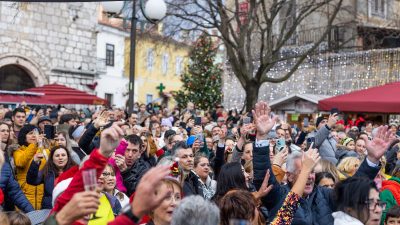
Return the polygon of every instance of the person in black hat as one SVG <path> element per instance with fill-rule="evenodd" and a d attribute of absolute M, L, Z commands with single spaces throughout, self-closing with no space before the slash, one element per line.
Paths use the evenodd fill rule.
<path fill-rule="evenodd" d="M 43 116 L 39 118 L 38 121 L 38 126 L 41 132 L 44 132 L 44 126 L 47 125 L 52 125 L 52 121 L 51 121 L 50 117 L 46 116 Z"/>
<path fill-rule="evenodd" d="M 335 125 L 338 119 L 336 112 L 328 117 L 321 116 L 317 118 L 316 123 L 317 130 L 309 134 L 306 139 L 308 144 L 314 143 L 314 147 L 319 149 L 319 153 L 322 159 L 330 160 L 329 161 L 336 165 L 338 161 L 335 154 L 337 149 L 336 148 L 336 141 L 331 134 L 331 130 L 333 125 Z"/>

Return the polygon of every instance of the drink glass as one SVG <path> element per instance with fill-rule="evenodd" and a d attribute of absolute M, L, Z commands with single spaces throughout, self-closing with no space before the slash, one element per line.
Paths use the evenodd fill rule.
<path fill-rule="evenodd" d="M 88 169 L 83 171 L 82 170 L 82 175 L 84 186 L 85 191 L 96 191 L 98 184 L 97 185 L 96 169 Z M 96 216 L 96 213 L 94 213 L 91 217 L 90 215 L 90 220 L 101 218 L 101 217 Z"/>

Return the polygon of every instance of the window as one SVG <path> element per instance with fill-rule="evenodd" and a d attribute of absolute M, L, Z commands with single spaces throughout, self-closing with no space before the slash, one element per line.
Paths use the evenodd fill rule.
<path fill-rule="evenodd" d="M 375 16 L 379 16 L 380 17 L 385 18 L 386 14 L 386 0 L 369 0 L 370 4 L 370 9 L 371 15 Z"/>
<path fill-rule="evenodd" d="M 176 63 L 175 67 L 176 73 L 176 75 L 181 75 L 182 71 L 182 67 L 183 59 L 182 57 L 176 57 L 176 62 L 174 63 Z"/>
<path fill-rule="evenodd" d="M 147 54 L 147 69 L 148 71 L 152 71 L 153 70 L 154 60 L 154 53 L 153 49 L 148 49 Z"/>
<path fill-rule="evenodd" d="M 162 72 L 165 76 L 167 74 L 168 70 L 169 55 L 166 53 L 163 55 L 162 62 Z"/>
<path fill-rule="evenodd" d="M 153 95 L 151 94 L 147 94 L 146 97 L 146 104 L 152 103 L 153 101 Z"/>
<path fill-rule="evenodd" d="M 113 94 L 107 93 L 105 93 L 105 98 L 108 102 L 109 106 L 112 106 L 113 104 Z"/>
<path fill-rule="evenodd" d="M 114 66 L 114 45 L 110 44 L 106 44 L 106 65 L 109 66 Z"/>

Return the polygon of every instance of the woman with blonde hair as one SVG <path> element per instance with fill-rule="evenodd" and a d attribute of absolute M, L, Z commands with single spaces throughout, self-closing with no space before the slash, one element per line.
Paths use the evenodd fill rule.
<path fill-rule="evenodd" d="M 325 159 L 321 159 L 316 165 L 314 169 L 314 172 L 317 173 L 323 172 L 327 172 L 333 175 L 335 179 L 335 182 L 337 182 L 346 178 L 343 174 L 340 173 L 333 163 Z"/>
<path fill-rule="evenodd" d="M 342 159 L 338 165 L 337 167 L 340 172 L 345 176 L 348 177 L 352 177 L 358 169 L 360 165 L 361 162 L 360 161 L 357 157 L 347 157 L 343 159 Z"/>

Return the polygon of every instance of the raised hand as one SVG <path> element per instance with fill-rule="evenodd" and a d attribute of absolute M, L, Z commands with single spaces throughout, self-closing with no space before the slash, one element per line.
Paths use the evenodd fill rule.
<path fill-rule="evenodd" d="M 254 194 L 256 198 L 260 199 L 261 198 L 267 195 L 271 190 L 273 186 L 274 185 L 268 185 L 268 183 L 270 176 L 270 170 L 268 169 L 266 173 L 265 177 L 261 186 L 259 190 Z"/>
<path fill-rule="evenodd" d="M 338 116 L 337 113 L 335 113 L 329 116 L 327 124 L 330 128 L 336 124 L 338 120 Z"/>
<path fill-rule="evenodd" d="M 273 164 L 276 165 L 280 166 L 280 167 L 286 162 L 288 154 L 288 148 L 289 147 L 285 146 L 285 149 L 279 152 L 275 155 L 273 160 Z"/>
<path fill-rule="evenodd" d="M 98 129 L 102 127 L 103 127 L 108 124 L 109 111 L 108 113 L 108 111 L 105 111 L 101 112 L 99 116 L 94 120 L 94 124 L 93 124 L 96 129 Z"/>
<path fill-rule="evenodd" d="M 151 169 L 142 177 L 138 185 L 136 190 L 135 197 L 132 203 L 132 212 L 135 216 L 140 218 L 151 211 L 159 206 L 164 199 L 168 196 L 169 192 L 157 192 L 157 188 L 160 184 L 163 178 L 170 173 L 169 166 L 158 166 Z"/>
<path fill-rule="evenodd" d="M 368 138 L 364 136 L 363 137 L 364 140 L 366 144 L 366 148 L 368 153 L 368 159 L 373 163 L 378 164 L 381 157 L 383 156 L 395 139 L 395 136 L 389 128 L 388 130 L 388 126 L 380 126 L 375 136 L 372 141 L 368 140 Z"/>
<path fill-rule="evenodd" d="M 71 224 L 78 220 L 83 218 L 88 215 L 96 212 L 100 204 L 100 194 L 95 191 L 84 191 L 86 192 L 81 192 L 74 194 L 71 200 L 63 207 L 61 211 L 56 214 L 57 224 L 62 225 Z"/>
<path fill-rule="evenodd" d="M 311 172 L 316 164 L 317 164 L 320 159 L 319 152 L 318 154 L 318 149 L 311 148 L 314 147 L 311 145 L 308 151 L 303 154 L 302 166 L 302 170 L 305 169 L 309 172 Z"/>
<path fill-rule="evenodd" d="M 120 122 L 114 122 L 112 126 L 108 128 L 101 132 L 100 144 L 100 148 L 101 154 L 102 154 L 107 157 L 110 157 L 114 151 L 118 146 L 124 135 L 123 130 L 118 126 L 123 124 Z"/>
<path fill-rule="evenodd" d="M 270 108 L 266 102 L 261 101 L 255 105 L 255 110 L 251 111 L 253 112 L 253 116 L 257 131 L 257 138 L 258 140 L 263 139 L 265 139 L 265 135 L 273 128 L 278 117 L 276 116 L 275 115 L 272 119 L 269 112 L 271 112 Z"/>

